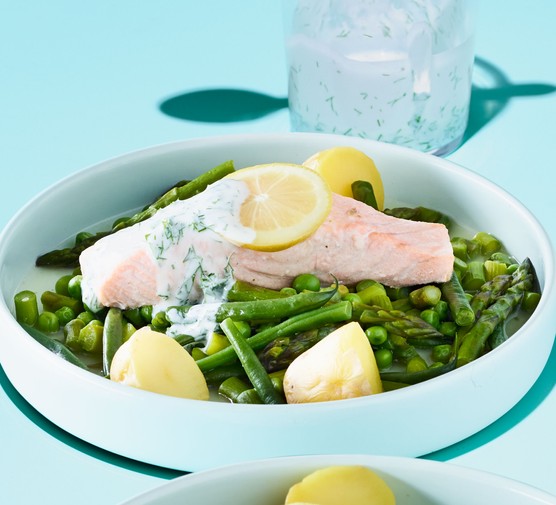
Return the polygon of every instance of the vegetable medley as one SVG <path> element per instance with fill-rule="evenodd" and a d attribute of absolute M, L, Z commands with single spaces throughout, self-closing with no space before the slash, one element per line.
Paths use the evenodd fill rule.
<path fill-rule="evenodd" d="M 505 342 L 532 312 L 541 298 L 533 266 L 527 258 L 518 263 L 497 238 L 481 230 L 471 238 L 450 235 L 455 260 L 451 277 L 448 281 L 392 288 L 371 278 L 349 285 L 339 282 L 332 273 L 327 283 L 309 271 L 296 276 L 288 287 L 272 289 L 235 279 L 214 314 L 213 329 L 203 337 L 167 332 L 174 322 L 195 314 L 195 305 L 174 306 L 157 312 L 150 305 L 132 308 L 103 307 L 95 312 L 84 303 L 81 285 L 83 277 L 78 261 L 82 251 L 104 237 L 143 221 L 176 200 L 186 200 L 235 170 L 229 161 L 190 181 L 182 181 L 136 215 L 116 221 L 111 230 L 95 233 L 78 233 L 73 246 L 43 254 L 36 261 L 38 268 L 61 267 L 69 269 L 50 289 L 39 294 L 25 289 L 14 296 L 15 317 L 32 337 L 66 360 L 89 371 L 124 384 L 164 394 L 195 399 L 209 399 L 209 389 L 233 403 L 293 403 L 335 400 L 385 392 L 434 378 L 469 363 Z M 381 200 L 384 191 L 372 164 L 372 176 L 363 181 L 364 171 L 356 171 L 359 180 L 350 180 L 351 196 L 390 216 L 408 220 L 441 223 L 452 229 L 451 218 L 427 207 L 380 209 L 375 194 L 377 183 Z"/>

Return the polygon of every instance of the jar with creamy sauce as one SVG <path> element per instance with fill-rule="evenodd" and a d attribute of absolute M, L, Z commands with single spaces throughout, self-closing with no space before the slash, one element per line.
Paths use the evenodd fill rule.
<path fill-rule="evenodd" d="M 474 54 L 473 37 L 473 7 L 470 0 L 284 0 L 289 104 L 292 129 L 296 131 L 312 131 L 350 135 L 393 143 L 440 155 L 453 151 L 461 142 L 468 120 Z"/>

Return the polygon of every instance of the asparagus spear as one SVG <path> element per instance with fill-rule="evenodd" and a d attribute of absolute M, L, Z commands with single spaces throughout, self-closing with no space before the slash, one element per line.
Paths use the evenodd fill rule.
<path fill-rule="evenodd" d="M 177 200 L 185 200 L 203 191 L 206 187 L 234 171 L 233 161 L 226 161 L 186 183 L 179 183 L 156 200 L 147 207 L 129 218 L 121 220 L 108 231 L 102 231 L 85 238 L 71 247 L 51 251 L 43 254 L 36 259 L 36 266 L 74 267 L 78 266 L 81 252 L 102 238 L 124 228 L 131 226 L 151 217 L 160 209 Z"/>
<path fill-rule="evenodd" d="M 495 277 L 491 280 L 483 284 L 480 290 L 474 295 L 470 302 L 470 305 L 476 315 L 480 315 L 481 311 L 490 305 L 498 297 L 505 293 L 505 292 L 510 286 L 512 282 L 512 275 L 508 274 L 503 274 Z"/>
<path fill-rule="evenodd" d="M 409 220 L 444 224 L 448 228 L 450 227 L 451 221 L 449 217 L 438 211 L 420 206 L 415 208 L 402 207 L 387 209 L 383 210 L 385 214 L 396 217 Z"/>
<path fill-rule="evenodd" d="M 293 360 L 325 337 L 337 328 L 337 325 L 329 325 L 324 327 L 303 332 L 293 336 L 281 337 L 274 340 L 258 353 L 258 357 L 268 372 L 273 372 L 286 369 Z"/>
<path fill-rule="evenodd" d="M 455 272 L 453 272 L 450 280 L 442 284 L 440 288 L 445 298 L 449 305 L 450 310 L 455 322 L 460 326 L 467 326 L 471 324 L 475 321 L 475 314 L 469 302 L 461 285 L 458 277 Z"/>
<path fill-rule="evenodd" d="M 234 171 L 234 166 L 232 161 L 226 161 L 185 184 L 173 187 L 145 209 L 126 220 L 118 223 L 112 230 L 115 231 L 131 226 L 152 217 L 158 210 L 167 206 L 175 201 L 188 199 L 205 190 L 207 186 L 221 179 Z"/>
<path fill-rule="evenodd" d="M 476 322 L 464 336 L 458 353 L 457 366 L 460 367 L 472 361 L 477 358 L 484 352 L 486 343 L 499 324 L 505 322 L 511 313 L 518 308 L 526 292 L 532 288 L 534 281 L 534 274 L 530 260 L 527 258 L 513 274 L 512 283 L 505 293 L 497 297 L 493 303 L 483 310 Z"/>
<path fill-rule="evenodd" d="M 434 327 L 419 317 L 410 315 L 398 310 L 387 310 L 377 306 L 366 306 L 362 304 L 354 303 L 354 314 L 357 320 L 364 325 L 378 324 L 384 326 L 389 333 L 402 336 L 401 337 L 418 339 L 423 338 L 432 338 L 443 339 L 443 335 Z"/>

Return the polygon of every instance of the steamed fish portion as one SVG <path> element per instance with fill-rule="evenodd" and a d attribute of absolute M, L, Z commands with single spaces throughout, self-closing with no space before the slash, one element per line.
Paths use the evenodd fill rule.
<path fill-rule="evenodd" d="M 333 274 L 340 282 L 348 285 L 370 278 L 389 286 L 395 287 L 446 281 L 451 277 L 454 258 L 448 230 L 441 224 L 410 221 L 389 216 L 351 198 L 334 194 L 328 217 L 310 237 L 291 247 L 277 252 L 262 252 L 234 245 L 223 238 L 222 230 L 234 226 L 244 237 L 244 242 L 249 243 L 251 230 L 242 226 L 238 220 L 239 210 L 247 191 L 242 182 L 225 179 L 210 186 L 202 193 L 190 199 L 176 202 L 161 210 L 152 218 L 103 238 L 81 254 L 80 261 L 83 277 L 83 301 L 91 308 L 103 306 L 109 307 L 132 308 L 148 305 L 164 308 L 172 305 L 187 304 L 218 300 L 235 279 L 275 289 L 289 285 L 298 274 L 310 272 L 328 282 Z"/>

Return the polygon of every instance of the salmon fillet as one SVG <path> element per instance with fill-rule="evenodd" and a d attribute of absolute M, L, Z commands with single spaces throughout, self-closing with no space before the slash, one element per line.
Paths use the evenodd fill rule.
<path fill-rule="evenodd" d="M 453 251 L 447 229 L 443 224 L 411 221 L 388 216 L 359 201 L 334 194 L 332 208 L 326 220 L 311 237 L 283 251 L 264 253 L 241 248 L 232 256 L 231 261 L 236 279 L 275 289 L 290 285 L 293 279 L 301 273 L 313 273 L 322 280 L 330 282 L 332 274 L 342 283 L 349 285 L 364 279 L 371 279 L 392 287 L 399 287 L 436 282 L 444 282 L 450 279 L 454 261 Z"/>
<path fill-rule="evenodd" d="M 350 285 L 364 279 L 372 279 L 392 287 L 396 287 L 447 281 L 451 276 L 454 259 L 448 231 L 444 225 L 405 220 L 389 216 L 353 199 L 334 194 L 332 207 L 328 217 L 312 236 L 302 242 L 282 251 L 268 253 L 237 247 L 225 241 L 209 227 L 170 237 L 163 256 L 176 258 L 170 268 L 163 268 L 164 258 L 157 257 L 146 238 L 153 233 L 147 221 L 103 238 L 81 254 L 80 261 L 83 277 L 83 300 L 91 307 L 109 306 L 132 308 L 144 305 L 157 305 L 169 299 L 175 304 L 193 300 L 189 291 L 196 292 L 191 280 L 211 269 L 216 277 L 222 277 L 226 268 L 232 266 L 234 278 L 265 287 L 276 289 L 291 285 L 292 280 L 300 273 L 313 273 L 326 282 L 331 282 L 333 274 L 340 282 Z M 188 200 L 164 209 L 165 220 L 158 219 L 157 225 L 172 219 L 172 212 L 185 212 Z M 174 220 L 179 224 L 179 216 Z"/>

